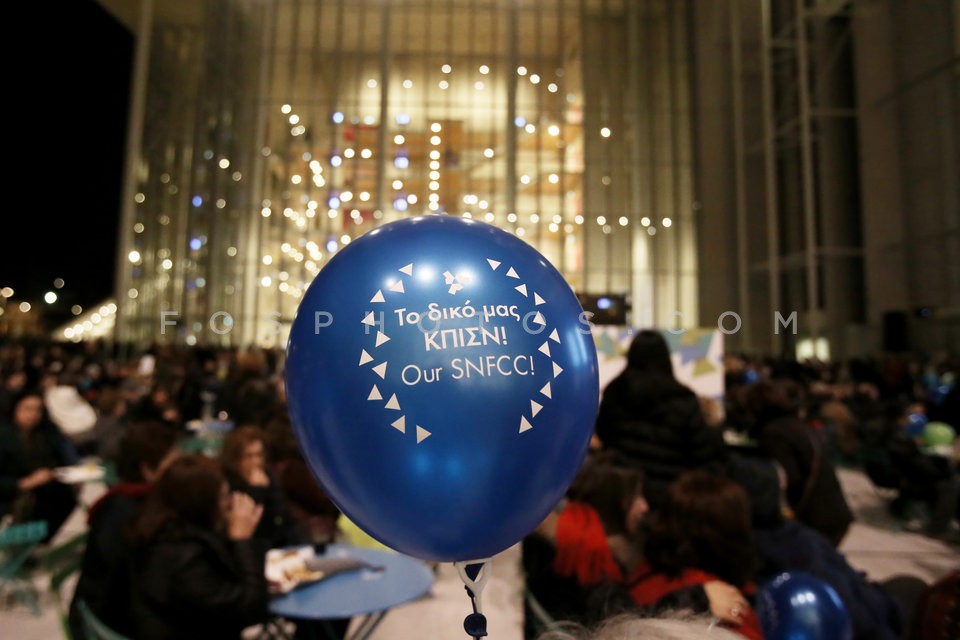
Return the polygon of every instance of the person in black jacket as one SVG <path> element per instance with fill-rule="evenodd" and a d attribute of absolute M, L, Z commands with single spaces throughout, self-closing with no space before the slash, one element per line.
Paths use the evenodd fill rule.
<path fill-rule="evenodd" d="M 889 507 L 896 517 L 906 519 L 911 501 L 926 504 L 928 513 L 925 531 L 928 535 L 952 540 L 951 531 L 951 520 L 960 518 L 960 478 L 948 458 L 924 453 L 917 441 L 907 433 L 908 415 L 917 407 L 894 400 L 888 403 L 883 435 L 883 444 L 897 477 L 898 496 Z"/>
<path fill-rule="evenodd" d="M 653 511 L 662 504 L 668 485 L 684 471 L 697 468 L 706 468 L 715 472 L 723 471 L 727 453 L 720 430 L 708 426 L 703 415 L 700 402 L 695 393 L 675 378 L 666 341 L 658 331 L 642 330 L 633 338 L 628 353 L 626 367 L 604 390 L 595 427 L 595 434 L 604 448 L 619 451 L 639 465 L 646 474 L 646 497 Z"/>
<path fill-rule="evenodd" d="M 80 575 L 70 607 L 69 620 L 73 640 L 84 640 L 85 629 L 78 605 L 82 600 L 96 616 L 113 630 L 126 635 L 133 634 L 133 622 L 127 618 L 128 610 L 126 603 L 128 591 L 129 541 L 130 528 L 147 496 L 151 485 L 178 454 L 176 435 L 163 424 L 151 423 L 135 423 L 125 431 L 119 445 L 117 472 L 120 482 L 113 486 L 90 507 L 88 515 L 89 526 Z"/>
<path fill-rule="evenodd" d="M 17 522 L 46 520 L 48 533 L 44 542 L 51 541 L 78 504 L 74 488 L 57 480 L 54 468 L 77 463 L 76 453 L 71 444 L 55 425 L 47 419 L 42 395 L 35 391 L 23 391 L 12 403 L 11 415 L 0 426 L 0 516 L 11 514 Z"/>
<path fill-rule="evenodd" d="M 740 458 L 731 467 L 730 476 L 750 494 L 754 543 L 758 561 L 755 575 L 758 583 L 766 582 L 782 572 L 804 571 L 821 579 L 835 589 L 851 618 L 855 640 L 898 640 L 903 632 L 908 613 L 905 608 L 883 584 L 868 580 L 865 574 L 854 569 L 829 540 L 817 531 L 797 520 L 784 517 L 784 490 L 786 483 L 785 475 L 773 461 L 757 458 Z M 914 581 L 923 585 L 917 577 Z"/>
<path fill-rule="evenodd" d="M 251 538 L 263 511 L 247 494 L 231 492 L 217 461 L 196 454 L 181 456 L 167 468 L 155 485 L 134 527 L 131 618 L 135 624 L 135 637 L 141 640 L 237 640 L 245 628 L 262 622 L 267 618 L 268 590 L 265 572 L 266 549 Z"/>

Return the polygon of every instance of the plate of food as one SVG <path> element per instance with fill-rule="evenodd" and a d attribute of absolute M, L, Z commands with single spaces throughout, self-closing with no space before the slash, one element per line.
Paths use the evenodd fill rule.
<path fill-rule="evenodd" d="M 311 546 L 281 549 L 268 550 L 266 561 L 266 576 L 271 592 L 283 594 L 301 585 L 313 583 L 342 572 L 363 569 L 382 571 L 383 567 L 373 565 L 350 555 L 318 556 Z"/>
<path fill-rule="evenodd" d="M 54 468 L 54 476 L 61 482 L 67 484 L 79 484 L 87 482 L 92 482 L 101 480 L 105 474 L 105 470 L 103 466 L 93 463 Z"/>

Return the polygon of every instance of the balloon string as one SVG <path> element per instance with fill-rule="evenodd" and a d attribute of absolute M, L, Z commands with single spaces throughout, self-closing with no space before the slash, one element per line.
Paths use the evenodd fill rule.
<path fill-rule="evenodd" d="M 466 633 L 476 640 L 487 636 L 486 619 L 482 612 L 481 599 L 483 589 L 490 574 L 487 570 L 490 559 L 465 562 L 458 562 L 454 563 L 463 582 L 468 595 L 470 597 L 473 613 L 467 616 L 464 621 L 464 629 Z"/>

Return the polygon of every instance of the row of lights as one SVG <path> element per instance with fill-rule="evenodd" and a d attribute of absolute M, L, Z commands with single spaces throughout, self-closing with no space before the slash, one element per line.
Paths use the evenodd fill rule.
<path fill-rule="evenodd" d="M 101 306 L 98 311 L 93 313 L 88 320 L 82 321 L 62 330 L 64 338 L 77 341 L 81 340 L 85 337 L 102 335 L 102 332 L 98 330 L 103 323 L 109 323 L 115 315 L 117 310 L 117 304 L 111 303 Z"/>
<path fill-rule="evenodd" d="M 519 66 L 516 70 L 518 76 L 527 78 L 532 85 L 539 85 L 541 81 L 541 75 L 534 73 L 528 73 L 528 69 L 524 66 Z M 443 64 L 440 71 L 446 76 L 453 74 L 453 67 L 449 64 Z M 375 89 L 379 87 L 379 82 L 375 78 L 371 78 L 366 81 L 366 86 L 371 89 Z M 490 67 L 486 64 L 478 66 L 478 72 L 483 76 L 487 76 L 490 72 Z M 438 87 L 442 90 L 446 90 L 450 88 L 450 82 L 445 78 L 438 81 Z M 551 93 L 557 93 L 560 87 L 554 82 L 547 83 L 547 90 Z M 485 84 L 483 80 L 478 80 L 474 82 L 474 90 L 481 91 L 485 88 Z M 403 89 L 409 89 L 413 88 L 414 82 L 410 79 L 404 79 L 402 83 Z"/>

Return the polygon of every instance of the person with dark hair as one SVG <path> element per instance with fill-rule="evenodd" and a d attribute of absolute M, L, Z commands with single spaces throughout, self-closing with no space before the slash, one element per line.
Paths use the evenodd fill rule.
<path fill-rule="evenodd" d="M 150 393 L 130 408 L 130 419 L 137 421 L 160 422 L 177 431 L 182 430 L 183 424 L 173 391 L 169 385 L 158 382 L 151 387 Z"/>
<path fill-rule="evenodd" d="M 784 381 L 763 381 L 749 388 L 745 396 L 745 404 L 753 419 L 752 437 L 758 442 L 760 451 L 778 462 L 787 474 L 787 500 L 797 519 L 819 531 L 836 545 L 840 544 L 854 518 L 841 488 L 834 466 L 819 435 L 810 428 L 801 416 L 800 390 L 796 384 Z"/>
<path fill-rule="evenodd" d="M 135 423 L 125 431 L 119 445 L 117 472 L 120 481 L 93 504 L 88 513 L 88 534 L 79 578 L 70 607 L 69 621 L 73 640 L 81 640 L 85 637 L 83 621 L 78 608 L 79 601 L 84 601 L 93 613 L 115 631 L 126 634 L 133 633 L 132 621 L 127 618 L 126 598 L 128 591 L 129 529 L 147 496 L 152 484 L 179 453 L 176 435 L 163 424 L 149 423 Z"/>
<path fill-rule="evenodd" d="M 675 378 L 666 341 L 658 331 L 642 330 L 631 340 L 626 367 L 604 390 L 595 427 L 595 434 L 602 444 L 602 448 L 619 451 L 643 468 L 646 475 L 645 495 L 654 511 L 663 500 L 667 485 L 685 470 L 703 467 L 718 472 L 723 468 L 727 455 L 721 431 L 708 426 L 703 415 L 700 402 L 694 392 Z"/>
<path fill-rule="evenodd" d="M 916 439 L 907 432 L 910 413 L 923 410 L 922 406 L 894 400 L 888 402 L 883 430 L 883 444 L 896 478 L 895 484 L 898 495 L 890 505 L 890 510 L 897 517 L 906 520 L 911 529 L 915 524 L 909 521 L 909 508 L 913 503 L 925 505 L 927 510 L 925 527 L 927 535 L 953 541 L 951 523 L 954 519 L 960 519 L 960 480 L 950 460 L 944 457 L 928 455 L 922 451 Z"/>
<path fill-rule="evenodd" d="M 27 385 L 27 373 L 21 368 L 11 372 L 3 378 L 2 385 L 0 385 L 0 415 L 5 416 L 9 414 L 12 409 L 13 402 L 23 392 Z"/>
<path fill-rule="evenodd" d="M 642 606 L 650 606 L 681 589 L 718 580 L 732 584 L 748 597 L 754 595 L 753 571 L 755 562 L 752 536 L 750 502 L 744 490 L 731 480 L 704 470 L 686 471 L 670 485 L 662 508 L 648 517 L 643 552 L 645 561 L 628 579 L 627 587 L 635 602 Z M 757 616 L 749 606 L 744 605 L 731 613 L 737 621 L 723 626 L 754 640 L 763 640 Z"/>
<path fill-rule="evenodd" d="M 620 583 L 639 559 L 639 551 L 633 541 L 640 521 L 648 509 L 643 495 L 642 470 L 627 463 L 615 452 L 600 452 L 589 455 L 567 492 L 566 498 L 523 543 L 522 556 L 527 588 L 553 619 L 572 620 L 589 623 L 604 617 L 607 602 L 591 602 L 591 590 L 607 582 Z M 536 613 L 528 608 L 526 612 L 527 635 L 532 636 L 536 630 L 533 624 Z"/>
<path fill-rule="evenodd" d="M 523 561 L 528 589 L 544 609 L 555 619 L 570 620 L 590 624 L 622 611 L 637 611 L 637 606 L 624 587 L 625 578 L 641 563 L 640 528 L 648 508 L 643 493 L 643 471 L 617 452 L 600 452 L 589 455 L 569 489 L 566 498 L 523 544 Z M 731 609 L 747 607 L 742 595 L 732 586 L 717 580 L 680 589 L 659 601 L 646 604 L 645 614 L 676 608 L 698 608 L 734 622 L 729 613 Z M 535 612 L 527 607 L 527 636 L 533 636 Z"/>
<path fill-rule="evenodd" d="M 263 622 L 267 616 L 268 592 L 265 571 L 266 548 L 252 538 L 263 511 L 247 494 L 231 492 L 218 463 L 201 455 L 193 454 L 179 457 L 166 469 L 155 484 L 133 527 L 133 549 L 138 561 L 132 565 L 131 615 L 135 626 L 134 637 L 144 640 L 238 640 L 244 628 Z"/>
<path fill-rule="evenodd" d="M 48 533 L 44 542 L 49 542 L 60 529 L 77 505 L 77 498 L 73 488 L 57 480 L 53 469 L 78 462 L 75 451 L 67 439 L 52 422 L 47 419 L 43 398 L 40 392 L 27 390 L 21 393 L 12 403 L 11 415 L 0 426 L 0 515 L 11 514 L 16 522 L 46 520 Z"/>
<path fill-rule="evenodd" d="M 264 430 L 270 471 L 281 491 L 298 528 L 306 533 L 308 540 L 315 545 L 322 545 L 333 541 L 338 531 L 338 523 L 341 513 L 317 481 L 306 462 L 301 451 L 285 408 L 267 423 Z"/>
<path fill-rule="evenodd" d="M 243 425 L 229 432 L 224 439 L 220 459 L 231 490 L 244 492 L 263 507 L 263 516 L 254 534 L 255 538 L 262 540 L 274 548 L 309 542 L 308 536 L 291 514 L 281 488 L 267 467 L 265 447 L 266 436 L 263 430 L 253 425 Z"/>
<path fill-rule="evenodd" d="M 119 454 L 119 446 L 125 432 L 126 424 L 124 420 L 127 412 L 127 402 L 119 390 L 112 387 L 106 387 L 101 390 L 97 399 L 97 418 L 92 430 L 92 435 L 95 445 L 96 454 L 103 460 L 116 460 Z"/>
<path fill-rule="evenodd" d="M 266 353 L 258 348 L 237 353 L 232 371 L 225 382 L 220 399 L 220 407 L 235 424 L 265 424 L 276 415 L 279 400 L 276 390 L 272 387 L 269 375 L 269 368 Z"/>
<path fill-rule="evenodd" d="M 901 637 L 904 625 L 904 609 L 882 585 L 868 580 L 864 574 L 855 570 L 829 540 L 816 530 L 796 520 L 784 517 L 786 476 L 775 462 L 759 458 L 744 458 L 739 464 L 732 467 L 731 476 L 751 496 L 751 515 L 754 541 L 758 559 L 756 578 L 758 582 L 764 582 L 783 572 L 804 571 L 821 579 L 835 589 L 851 618 L 855 640 L 894 640 Z"/>

